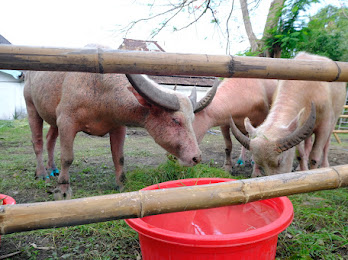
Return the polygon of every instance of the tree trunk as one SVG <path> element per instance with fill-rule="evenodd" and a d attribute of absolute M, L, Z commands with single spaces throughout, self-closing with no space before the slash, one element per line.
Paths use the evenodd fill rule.
<path fill-rule="evenodd" d="M 251 48 L 251 52 L 255 52 L 258 51 L 262 53 L 258 56 L 280 58 L 281 54 L 281 50 L 280 46 L 274 46 L 270 49 L 263 50 L 265 45 L 265 40 L 270 37 L 269 30 L 277 26 L 280 17 L 281 11 L 284 5 L 285 0 L 273 0 L 271 3 L 264 30 L 262 39 L 260 40 L 257 39 L 253 31 L 251 23 L 247 6 L 247 0 L 240 0 L 244 24 L 250 44 Z"/>
<path fill-rule="evenodd" d="M 264 49 L 266 39 L 270 37 L 271 36 L 269 32 L 271 29 L 277 26 L 281 13 L 281 11 L 284 5 L 285 0 L 273 0 L 270 5 L 269 11 L 266 22 L 264 30 L 262 39 L 260 42 L 260 50 Z M 281 54 L 281 50 L 280 46 L 273 46 L 272 49 L 266 49 L 264 52 L 263 56 L 267 57 L 280 58 Z"/>
<path fill-rule="evenodd" d="M 257 42 L 258 40 L 255 35 L 253 31 L 251 23 L 248 9 L 247 4 L 247 0 L 240 0 L 241 10 L 242 10 L 243 20 L 246 32 L 251 46 L 251 50 L 252 52 L 256 52 L 259 48 L 258 49 L 258 44 Z"/>

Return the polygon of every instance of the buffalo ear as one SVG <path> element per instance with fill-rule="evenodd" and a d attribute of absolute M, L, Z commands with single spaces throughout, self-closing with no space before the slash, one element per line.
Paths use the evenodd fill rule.
<path fill-rule="evenodd" d="M 128 90 L 133 93 L 133 94 L 141 105 L 145 107 L 150 108 L 151 106 L 151 104 L 136 91 L 133 87 L 129 87 Z"/>
<path fill-rule="evenodd" d="M 256 130 L 252 125 L 249 118 L 247 116 L 244 120 L 244 125 L 247 132 L 248 132 L 249 136 L 252 136 L 253 134 L 253 132 L 254 134 Z"/>
<path fill-rule="evenodd" d="M 292 133 L 293 132 L 298 128 L 299 122 L 302 115 L 305 109 L 303 108 L 298 114 L 298 115 L 294 117 L 292 121 L 289 123 L 287 127 L 286 127 L 288 131 Z"/>

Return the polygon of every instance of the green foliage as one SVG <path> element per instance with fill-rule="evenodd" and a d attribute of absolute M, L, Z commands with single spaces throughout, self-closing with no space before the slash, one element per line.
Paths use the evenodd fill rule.
<path fill-rule="evenodd" d="M 301 32 L 305 40 L 298 43 L 295 50 L 301 51 L 305 51 L 328 57 L 337 61 L 348 61 L 348 52 L 347 48 L 348 36 L 348 18 L 344 15 L 348 12 L 348 8 L 338 8 L 330 5 L 320 10 L 315 16 L 311 17 L 306 27 L 302 28 Z"/>
<path fill-rule="evenodd" d="M 277 26 L 269 29 L 268 33 L 269 37 L 265 39 L 265 48 L 270 49 L 280 48 L 282 51 L 282 57 L 287 58 L 291 57 L 298 43 L 304 40 L 304 36 L 301 32 L 302 27 L 304 26 L 304 22 L 299 15 L 300 13 L 305 11 L 309 8 L 312 3 L 317 3 L 319 0 L 287 0 L 284 5 L 283 9 L 276 16 L 280 18 Z"/>
<path fill-rule="evenodd" d="M 269 34 L 272 36 L 265 40 L 266 48 L 270 49 L 278 47 L 282 49 L 282 58 L 290 58 L 300 51 L 303 51 L 328 57 L 334 60 L 348 61 L 348 52 L 346 46 L 348 39 L 348 20 L 344 13 L 348 13 L 348 8 L 338 8 L 331 5 L 326 6 L 313 16 L 309 18 L 309 22 L 307 22 L 299 15 L 301 11 L 306 11 L 312 3 L 316 3 L 317 0 L 290 0 L 286 2 L 280 16 L 279 23 L 277 27 L 270 29 Z"/>
<path fill-rule="evenodd" d="M 305 51 L 310 53 L 328 57 L 333 60 L 340 61 L 348 61 L 348 51 L 347 47 L 348 37 L 348 8 L 343 7 L 339 8 L 329 4 L 317 12 L 319 13 L 307 18 L 303 15 L 311 6 L 311 4 L 319 2 L 316 0 L 286 0 L 283 9 L 275 16 L 279 21 L 276 27 L 270 28 L 267 32 L 268 38 L 263 38 L 264 44 L 264 48 L 256 52 L 247 51 L 236 55 L 251 56 L 258 56 L 263 53 L 266 49 L 270 50 L 281 49 L 281 58 L 291 58 L 301 51 Z"/>
<path fill-rule="evenodd" d="M 239 52 L 235 55 L 238 56 L 256 56 L 254 57 L 260 56 L 263 52 L 264 51 L 260 51 L 252 52 L 251 49 L 249 49 L 244 52 Z"/>

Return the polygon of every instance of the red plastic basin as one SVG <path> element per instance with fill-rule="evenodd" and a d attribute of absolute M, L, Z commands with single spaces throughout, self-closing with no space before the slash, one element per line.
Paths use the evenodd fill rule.
<path fill-rule="evenodd" d="M 0 195 L 0 200 L 2 200 L 3 204 L 3 205 L 7 205 L 16 204 L 16 201 L 11 197 L 7 195 L 1 194 Z M 0 237 L 0 243 L 1 241 L 1 235 Z"/>
<path fill-rule="evenodd" d="M 293 205 L 286 196 L 239 205 L 222 207 L 211 209 L 196 210 L 158 215 L 126 220 L 127 224 L 138 232 L 142 255 L 144 260 L 151 259 L 207 259 L 275 259 L 278 235 L 291 224 L 293 217 Z M 233 179 L 215 178 L 200 178 L 198 179 L 186 179 L 166 182 L 150 186 L 142 190 L 149 190 L 208 184 L 229 181 Z"/>

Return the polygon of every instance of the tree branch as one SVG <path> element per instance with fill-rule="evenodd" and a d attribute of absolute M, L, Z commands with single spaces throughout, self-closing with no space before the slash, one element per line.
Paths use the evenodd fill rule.
<path fill-rule="evenodd" d="M 229 53 L 230 49 L 230 40 L 229 25 L 228 25 L 234 9 L 234 0 L 232 2 L 232 4 L 231 9 L 229 13 L 228 17 L 226 21 L 226 29 L 227 39 L 226 50 L 226 54 Z"/>
<path fill-rule="evenodd" d="M 194 23 L 196 22 L 205 14 L 209 7 L 211 0 L 208 0 L 207 6 L 205 8 L 201 14 L 194 20 L 185 26 L 177 30 L 179 31 L 185 29 L 189 27 Z"/>
<path fill-rule="evenodd" d="M 160 28 L 156 30 L 157 31 L 151 34 L 151 38 L 153 38 L 160 33 L 160 32 L 168 23 L 169 22 L 185 7 L 182 4 L 175 14 L 172 15 L 169 19 L 164 22 Z"/>
<path fill-rule="evenodd" d="M 146 18 L 142 18 L 135 21 L 133 21 L 119 31 L 121 32 L 125 32 L 125 38 L 131 29 L 132 30 L 138 23 L 139 23 L 148 21 L 156 18 L 162 16 L 170 14 L 175 11 L 175 13 L 171 15 L 171 17 L 163 22 L 160 27 L 155 29 L 151 34 L 151 38 L 153 38 L 161 32 L 168 24 L 171 21 L 183 10 L 183 8 L 187 7 L 200 0 L 183 0 L 181 3 L 172 5 L 172 8 L 162 12 Z M 198 21 L 206 14 L 207 10 L 211 10 L 211 13 L 213 17 L 214 21 L 218 22 L 218 20 L 215 16 L 213 8 L 211 6 L 211 0 L 205 0 L 204 3 L 199 6 L 200 8 L 205 2 L 206 4 L 204 10 L 200 13 L 198 17 L 193 20 L 186 25 L 176 30 L 177 31 L 183 30 L 189 27 Z"/>
<path fill-rule="evenodd" d="M 192 0 L 188 2 L 187 0 L 183 0 L 183 2 L 178 5 L 174 5 L 172 8 L 160 13 L 154 15 L 146 18 L 142 18 L 135 21 L 133 21 L 119 31 L 124 32 L 125 32 L 125 37 L 126 37 L 130 30 L 134 28 L 138 23 L 148 21 L 158 17 L 161 16 L 165 15 L 174 11 L 178 9 L 181 9 L 189 5 L 194 2 L 199 1 L 197 0 Z"/>

